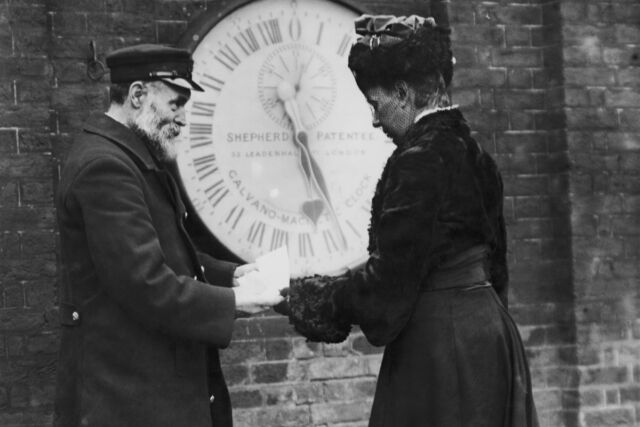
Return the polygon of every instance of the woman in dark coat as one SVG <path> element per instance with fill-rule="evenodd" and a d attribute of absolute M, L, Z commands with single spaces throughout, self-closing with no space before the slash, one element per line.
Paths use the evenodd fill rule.
<path fill-rule="evenodd" d="M 451 105 L 446 91 L 453 75 L 453 60 L 448 29 L 437 26 L 432 18 L 364 15 L 355 22 L 359 38 L 350 51 L 349 66 L 359 87 L 374 111 L 374 126 L 381 127 L 397 146 L 387 162 L 373 198 L 369 238 L 369 258 L 362 268 L 336 277 L 318 276 L 294 280 L 289 290 L 289 318 L 299 332 L 313 341 L 340 342 L 347 337 L 352 324 L 358 324 L 372 345 L 386 346 L 379 376 L 369 426 L 423 426 L 436 427 L 529 427 L 538 425 L 532 397 L 530 376 L 521 339 L 506 306 L 508 281 L 505 230 L 502 211 L 502 180 L 493 160 L 470 135 L 469 127 L 458 109 Z"/>

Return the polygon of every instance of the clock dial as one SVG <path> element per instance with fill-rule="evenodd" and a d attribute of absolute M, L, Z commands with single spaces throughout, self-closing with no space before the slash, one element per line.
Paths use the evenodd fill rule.
<path fill-rule="evenodd" d="M 188 124 L 177 163 L 187 192 L 203 222 L 222 243 L 243 259 L 251 261 L 261 254 L 287 244 L 293 276 L 333 273 L 366 260 L 371 197 L 383 165 L 393 148 L 382 132 L 372 127 L 370 111 L 347 66 L 347 54 L 354 38 L 353 21 L 359 14 L 339 4 L 323 0 L 258 0 L 236 9 L 200 35 L 193 51 L 194 77 L 205 89 L 205 93 L 193 92 L 187 107 Z"/>

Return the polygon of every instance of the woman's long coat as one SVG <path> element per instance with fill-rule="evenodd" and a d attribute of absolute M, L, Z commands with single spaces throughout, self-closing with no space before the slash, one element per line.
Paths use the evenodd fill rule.
<path fill-rule="evenodd" d="M 221 370 L 217 350 L 230 344 L 235 313 L 235 300 L 231 285 L 235 265 L 198 254 L 184 228 L 185 210 L 173 178 L 155 162 L 146 145 L 127 128 L 105 115 L 92 118 L 70 149 L 56 195 L 61 247 L 61 270 L 60 301 L 62 332 L 56 396 L 54 425 L 60 427 L 97 426 L 211 427 L 232 425 L 229 397 Z"/>
<path fill-rule="evenodd" d="M 412 126 L 388 160 L 373 198 L 369 240 L 369 258 L 363 268 L 337 277 L 317 276 L 294 281 L 289 294 L 290 319 L 298 331 L 312 340 L 334 342 L 344 340 L 353 324 L 358 324 L 371 344 L 386 347 L 378 380 L 370 423 L 371 427 L 406 427 L 419 426 L 442 427 L 524 427 L 536 425 L 529 374 L 523 347 L 515 325 L 507 312 L 507 290 L 506 239 L 502 208 L 502 181 L 494 161 L 474 140 L 460 112 L 452 109 L 426 115 Z M 455 287 L 441 286 L 444 275 Z"/>

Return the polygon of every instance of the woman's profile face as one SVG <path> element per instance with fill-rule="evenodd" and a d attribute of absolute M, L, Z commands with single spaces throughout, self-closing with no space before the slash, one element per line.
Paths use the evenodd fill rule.
<path fill-rule="evenodd" d="M 373 119 L 373 126 L 377 128 L 380 127 L 387 136 L 396 141 L 406 133 L 411 123 L 407 109 L 403 107 L 403 102 L 401 96 L 395 88 L 390 89 L 386 89 L 381 86 L 376 86 L 365 90 L 364 94 L 372 109 Z"/>

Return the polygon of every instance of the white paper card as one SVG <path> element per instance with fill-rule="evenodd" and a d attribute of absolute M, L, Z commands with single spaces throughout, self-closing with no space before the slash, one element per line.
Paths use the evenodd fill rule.
<path fill-rule="evenodd" d="M 256 259 L 255 263 L 269 285 L 281 289 L 288 287 L 290 279 L 290 269 L 288 253 L 286 245 L 272 251 L 264 254 Z"/>

